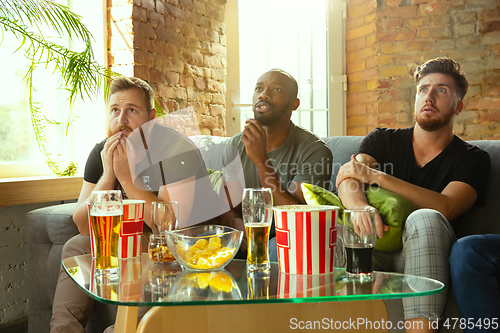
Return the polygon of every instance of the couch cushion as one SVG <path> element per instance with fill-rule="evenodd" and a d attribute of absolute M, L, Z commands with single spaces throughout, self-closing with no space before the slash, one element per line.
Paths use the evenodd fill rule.
<path fill-rule="evenodd" d="M 29 332 L 48 331 L 51 316 L 53 300 L 59 272 L 61 264 L 61 255 L 63 246 L 68 239 L 78 234 L 78 230 L 72 219 L 73 210 L 76 206 L 75 202 L 68 204 L 56 205 L 33 210 L 27 214 L 28 246 L 28 255 L 27 272 L 30 289 L 29 300 Z"/>
<path fill-rule="evenodd" d="M 326 137 L 322 138 L 330 148 L 332 152 L 333 158 L 333 170 L 331 179 L 331 183 L 329 189 L 330 190 L 336 193 L 337 189 L 335 185 L 335 181 L 338 171 L 341 166 L 349 161 L 352 155 L 358 153 L 359 147 L 361 142 L 364 137 L 362 136 L 338 136 L 334 137 Z"/>
<path fill-rule="evenodd" d="M 483 205 L 475 205 L 461 217 L 452 223 L 458 238 L 468 235 L 475 234 L 500 233 L 500 223 L 497 223 L 498 206 L 500 208 L 500 193 L 498 187 L 500 183 L 500 140 L 476 140 L 468 142 L 486 151 L 490 155 L 491 163 L 491 169 L 486 189 L 485 201 Z"/>

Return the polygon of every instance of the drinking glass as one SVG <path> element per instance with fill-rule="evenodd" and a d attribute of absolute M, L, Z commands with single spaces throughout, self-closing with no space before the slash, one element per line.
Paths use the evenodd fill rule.
<path fill-rule="evenodd" d="M 150 241 L 148 249 L 150 259 L 156 263 L 165 263 L 175 261 L 174 257 L 168 247 L 166 238 L 165 231 L 170 231 L 178 229 L 178 217 L 179 215 L 178 202 L 172 201 L 159 201 L 157 202 L 152 202 L 152 213 L 153 235 L 150 236 Z"/>
<path fill-rule="evenodd" d="M 118 256 L 118 248 L 123 212 L 122 192 L 118 190 L 109 190 L 105 191 L 92 191 L 90 198 L 90 221 L 91 233 L 94 245 L 96 262 L 96 274 L 100 275 L 118 275 L 119 271 Z"/>
<path fill-rule="evenodd" d="M 346 275 L 358 277 L 362 275 L 371 275 L 373 270 L 372 261 L 373 251 L 377 237 L 376 230 L 376 221 L 375 217 L 376 211 L 374 208 L 368 208 L 366 209 L 358 209 L 344 210 L 344 214 L 342 230 L 343 240 L 347 255 L 347 264 Z"/>
<path fill-rule="evenodd" d="M 267 270 L 270 268 L 269 253 L 269 235 L 273 213 L 272 209 L 273 205 L 271 188 L 248 188 L 244 190 L 242 202 L 242 215 L 246 232 L 248 245 L 247 254 L 247 271 L 260 270 Z"/>
<path fill-rule="evenodd" d="M 270 274 L 271 274 L 270 270 L 266 270 L 262 271 L 247 271 L 247 299 L 269 299 L 270 295 Z"/>
<path fill-rule="evenodd" d="M 178 202 L 174 201 L 157 201 L 151 203 L 151 216 L 153 224 L 153 233 L 156 235 L 164 235 L 164 231 L 169 231 L 178 229 L 178 219 L 179 213 Z"/>

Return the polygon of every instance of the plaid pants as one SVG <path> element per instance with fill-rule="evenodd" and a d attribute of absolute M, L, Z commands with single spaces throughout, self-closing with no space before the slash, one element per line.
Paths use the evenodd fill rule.
<path fill-rule="evenodd" d="M 374 251 L 373 262 L 373 270 L 395 272 L 431 278 L 442 282 L 446 285 L 444 291 L 436 295 L 420 297 L 403 298 L 404 313 L 405 319 L 424 318 L 432 321 L 441 317 L 446 303 L 450 273 L 448 259 L 450 255 L 452 245 L 457 240 L 452 227 L 445 217 L 436 210 L 428 209 L 418 209 L 407 218 L 402 238 L 403 246 L 402 250 L 394 253 Z M 335 267 L 346 267 L 342 238 L 338 233 L 337 245 L 335 251 Z"/>

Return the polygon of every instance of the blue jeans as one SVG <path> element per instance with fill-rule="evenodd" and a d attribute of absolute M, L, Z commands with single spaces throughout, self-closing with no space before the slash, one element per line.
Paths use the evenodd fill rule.
<path fill-rule="evenodd" d="M 464 330 L 464 332 L 496 331 L 500 330 L 500 288 L 499 284 L 500 270 L 500 234 L 491 234 L 489 235 L 477 235 L 469 236 L 459 239 L 453 246 L 451 255 L 449 259 L 450 263 L 452 283 L 453 290 L 456 301 L 461 317 L 466 319 L 473 318 L 474 324 Z M 491 327 L 491 322 L 494 317 L 499 325 Z M 490 322 L 490 329 L 485 329 L 484 324 L 488 321 Z M 480 328 L 477 324 L 478 321 L 484 326 Z"/>

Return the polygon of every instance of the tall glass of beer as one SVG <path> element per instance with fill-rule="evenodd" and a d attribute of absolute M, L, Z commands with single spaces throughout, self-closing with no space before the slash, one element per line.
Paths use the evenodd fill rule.
<path fill-rule="evenodd" d="M 101 275 L 118 275 L 119 271 L 118 252 L 118 248 L 123 212 L 122 192 L 118 190 L 109 190 L 105 191 L 92 191 L 90 198 L 90 215 L 91 235 L 94 240 L 96 263 L 96 274 Z"/>
<path fill-rule="evenodd" d="M 272 208 L 273 206 L 272 193 L 270 188 L 248 188 L 244 190 L 242 204 L 242 215 L 246 231 L 248 245 L 247 252 L 247 271 L 264 270 L 269 270 L 270 266 L 269 255 L 269 235 L 273 214 Z"/>
<path fill-rule="evenodd" d="M 375 243 L 377 238 L 376 229 L 376 220 L 375 215 L 377 211 L 373 208 L 359 209 L 344 210 L 342 233 L 343 240 L 347 256 L 347 263 L 346 274 L 351 277 L 368 276 L 373 272 L 372 264 L 372 259 Z"/>

